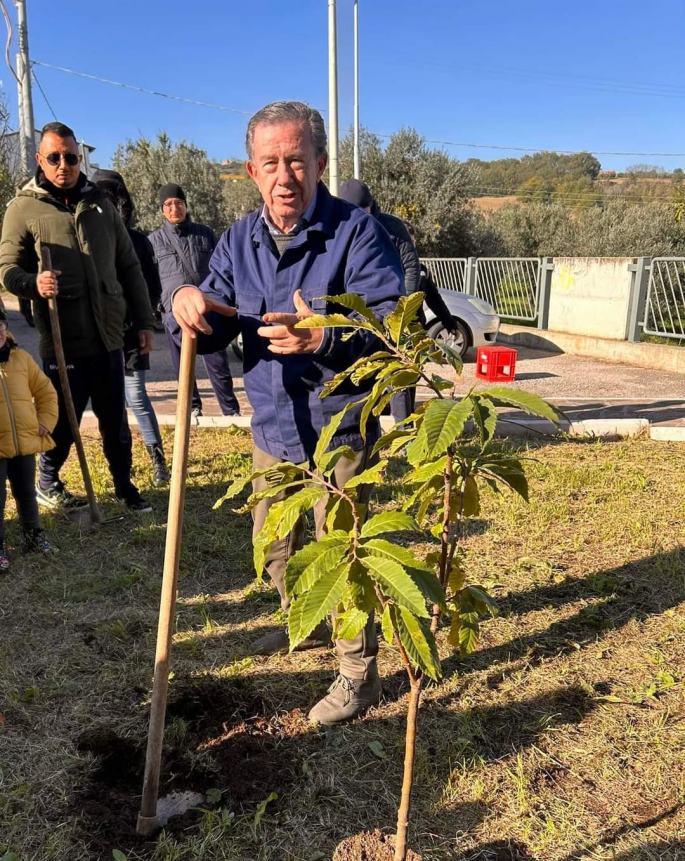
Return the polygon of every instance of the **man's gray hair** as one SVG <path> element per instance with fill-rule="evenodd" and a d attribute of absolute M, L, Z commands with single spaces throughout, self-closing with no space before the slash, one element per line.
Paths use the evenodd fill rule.
<path fill-rule="evenodd" d="M 258 125 L 262 124 L 273 125 L 288 122 L 304 122 L 309 128 L 317 156 L 327 154 L 327 137 L 323 118 L 319 112 L 305 103 L 297 101 L 276 101 L 265 106 L 252 116 L 248 123 L 246 135 L 246 148 L 248 156 L 251 160 L 255 130 Z"/>

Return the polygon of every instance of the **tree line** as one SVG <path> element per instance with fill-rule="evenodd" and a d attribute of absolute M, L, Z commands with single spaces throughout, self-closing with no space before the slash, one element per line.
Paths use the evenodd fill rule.
<path fill-rule="evenodd" d="M 475 158 L 460 162 L 445 151 L 429 147 L 416 129 L 401 129 L 384 144 L 378 136 L 363 129 L 360 135 L 362 174 L 382 210 L 393 213 L 411 223 L 420 255 L 454 257 L 477 256 L 630 256 L 685 255 L 685 186 L 681 170 L 667 176 L 653 165 L 636 165 L 620 177 L 602 173 L 599 161 L 589 153 L 564 154 L 547 152 L 486 162 Z M 175 181 L 185 188 L 193 218 L 212 227 L 218 233 L 261 204 L 257 189 L 249 179 L 240 160 L 234 159 L 221 166 L 209 158 L 206 152 L 189 141 L 173 142 L 164 131 L 154 140 L 143 137 L 118 145 L 112 166 L 122 173 L 134 199 L 138 228 L 150 232 L 161 223 L 156 191 L 166 182 Z M 15 190 L 5 149 L 0 145 L 0 203 L 3 209 Z M 341 142 L 339 152 L 339 176 L 342 182 L 353 175 L 353 140 L 351 131 Z M 480 197 L 510 195 L 503 207 L 486 212 L 479 205 Z"/>

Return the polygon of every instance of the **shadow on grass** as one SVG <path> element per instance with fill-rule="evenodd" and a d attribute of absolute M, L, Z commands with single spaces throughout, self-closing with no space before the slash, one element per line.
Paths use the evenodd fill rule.
<path fill-rule="evenodd" d="M 442 664 L 447 676 L 454 670 L 462 673 L 484 669 L 493 664 L 522 657 L 539 661 L 550 655 L 567 653 L 594 642 L 602 632 L 618 630 L 633 620 L 641 621 L 675 606 L 685 600 L 685 548 L 677 548 L 672 551 L 654 555 L 608 570 L 594 573 L 585 578 L 519 592 L 497 601 L 503 615 L 515 615 L 549 607 L 556 609 L 567 603 L 602 599 L 600 603 L 587 604 L 571 617 L 554 623 L 544 630 L 529 633 L 503 644 L 479 650 L 467 658 L 452 657 Z"/>

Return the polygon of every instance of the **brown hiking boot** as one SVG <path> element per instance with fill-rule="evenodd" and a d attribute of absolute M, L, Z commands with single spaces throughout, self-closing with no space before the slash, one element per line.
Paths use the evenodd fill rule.
<path fill-rule="evenodd" d="M 255 641 L 250 649 L 250 655 L 262 655 L 283 654 L 289 652 L 289 640 L 287 631 L 283 628 L 262 636 Z M 323 622 L 313 631 L 311 635 L 299 644 L 294 651 L 303 651 L 320 648 L 328 648 L 332 646 L 332 642 L 328 626 Z"/>
<path fill-rule="evenodd" d="M 340 673 L 329 689 L 328 694 L 309 711 L 309 719 L 314 723 L 326 725 L 333 725 L 351 720 L 363 714 L 369 707 L 378 705 L 382 696 L 382 688 L 377 671 L 371 670 L 368 679 L 351 679 Z"/>

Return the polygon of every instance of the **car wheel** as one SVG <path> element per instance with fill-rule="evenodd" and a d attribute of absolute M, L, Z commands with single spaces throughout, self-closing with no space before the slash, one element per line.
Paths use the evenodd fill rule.
<path fill-rule="evenodd" d="M 243 356 L 243 344 L 242 333 L 239 333 L 231 343 L 231 347 L 236 357 L 242 362 Z"/>
<path fill-rule="evenodd" d="M 445 342 L 458 352 L 461 357 L 464 357 L 471 343 L 470 333 L 466 327 L 460 320 L 453 318 L 453 331 L 449 331 L 439 322 L 430 327 L 428 334 L 436 340 L 441 340 Z"/>

